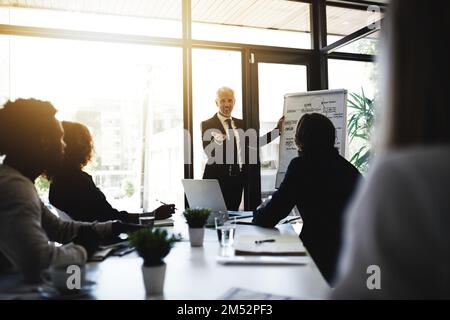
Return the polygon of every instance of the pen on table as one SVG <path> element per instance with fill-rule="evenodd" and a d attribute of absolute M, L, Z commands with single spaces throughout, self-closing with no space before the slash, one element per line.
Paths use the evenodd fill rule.
<path fill-rule="evenodd" d="M 274 242 L 277 240 L 273 239 L 267 239 L 263 240 L 255 240 L 255 244 L 259 244 L 267 242 Z"/>
<path fill-rule="evenodd" d="M 287 220 L 284 221 L 283 224 L 286 224 L 297 220 L 301 218 L 302 217 L 297 217 Z"/>
<path fill-rule="evenodd" d="M 157 201 L 164 205 L 168 205 L 168 204 L 160 200 L 156 199 L 156 201 Z M 178 210 L 175 206 L 174 209 L 174 210 Z"/>

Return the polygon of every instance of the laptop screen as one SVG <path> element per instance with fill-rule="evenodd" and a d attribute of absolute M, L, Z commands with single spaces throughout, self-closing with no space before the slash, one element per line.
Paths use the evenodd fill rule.
<path fill-rule="evenodd" d="M 182 179 L 183 186 L 187 199 L 190 208 L 209 208 L 215 211 L 225 211 L 227 210 L 225 202 L 217 179 Z"/>

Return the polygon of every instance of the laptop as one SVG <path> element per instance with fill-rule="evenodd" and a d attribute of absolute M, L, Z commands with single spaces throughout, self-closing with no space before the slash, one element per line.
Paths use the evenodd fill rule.
<path fill-rule="evenodd" d="M 230 217 L 234 216 L 238 219 L 252 217 L 254 212 L 250 211 L 228 211 L 217 179 L 182 179 L 183 188 L 190 208 L 210 208 L 214 212 L 223 211 L 227 212 Z M 213 216 L 212 221 L 214 222 Z"/>

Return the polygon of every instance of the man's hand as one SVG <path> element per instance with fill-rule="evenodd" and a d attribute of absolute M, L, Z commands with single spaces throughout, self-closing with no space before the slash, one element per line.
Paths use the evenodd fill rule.
<path fill-rule="evenodd" d="M 87 252 L 89 258 L 90 257 L 97 251 L 100 243 L 100 238 L 96 230 L 91 226 L 85 226 L 83 225 L 79 227 L 78 232 L 76 237 L 72 240 L 74 244 L 80 245 L 84 247 Z"/>
<path fill-rule="evenodd" d="M 272 198 L 272 197 L 270 194 L 268 197 L 264 199 L 264 201 L 255 209 L 258 210 L 264 208 Z"/>
<path fill-rule="evenodd" d="M 279 120 L 277 124 L 276 130 L 277 129 L 278 129 L 281 135 L 281 133 L 284 127 L 285 116 L 282 116 Z"/>
<path fill-rule="evenodd" d="M 165 204 L 167 205 L 163 205 L 154 210 L 155 218 L 155 220 L 158 220 L 170 218 L 175 211 L 175 205 L 173 204 Z"/>
<path fill-rule="evenodd" d="M 215 140 L 216 142 L 220 144 L 221 143 L 228 138 L 227 137 L 225 134 L 224 134 L 217 132 L 212 132 L 211 134 Z"/>

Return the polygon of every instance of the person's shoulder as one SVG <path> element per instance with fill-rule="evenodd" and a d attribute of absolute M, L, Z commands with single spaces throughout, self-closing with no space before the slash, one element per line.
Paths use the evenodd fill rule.
<path fill-rule="evenodd" d="M 411 173 L 427 170 L 440 170 L 446 168 L 450 168 L 450 146 L 431 146 L 429 147 L 419 147 L 407 148 L 402 150 L 389 152 L 378 157 L 378 158 L 374 163 L 374 168 L 378 171 L 399 171 Z"/>
<path fill-rule="evenodd" d="M 87 178 L 92 179 L 92 178 L 89 174 L 82 170 L 78 168 L 61 168 L 55 176 L 55 180 L 60 181 L 74 180 L 85 179 Z"/>
<path fill-rule="evenodd" d="M 2 200 L 9 201 L 15 201 L 21 199 L 38 202 L 39 199 L 33 183 L 29 179 L 13 168 L 6 165 L 0 165 L 0 193 Z"/>
<path fill-rule="evenodd" d="M 9 166 L 5 165 L 0 165 L 0 185 L 11 184 L 19 185 L 27 187 L 34 187 L 34 186 L 30 179 L 29 179 L 20 173 L 20 172 L 13 168 Z"/>
<path fill-rule="evenodd" d="M 93 178 L 91 175 L 80 169 L 76 169 L 70 168 L 72 169 L 63 170 L 55 177 L 53 185 L 60 187 L 58 188 L 71 189 L 78 189 L 83 186 L 85 187 L 89 185 L 94 184 Z"/>
<path fill-rule="evenodd" d="M 233 122 L 240 124 L 244 124 L 244 120 L 239 118 L 232 117 Z"/>
<path fill-rule="evenodd" d="M 213 116 L 201 122 L 201 129 L 204 130 L 205 130 L 216 127 L 217 122 L 221 122 L 220 121 L 217 116 L 217 114 L 214 114 Z"/>
<path fill-rule="evenodd" d="M 232 117 L 232 119 L 236 127 L 236 128 L 245 130 L 248 129 L 245 124 L 244 120 L 237 118 Z"/>
<path fill-rule="evenodd" d="M 440 222 L 439 215 L 443 214 L 447 215 L 449 209 L 448 200 L 447 182 L 450 177 L 450 146 L 437 147 L 416 147 L 387 152 L 377 157 L 370 166 L 366 180 L 361 190 L 372 203 L 382 203 L 388 208 L 395 210 L 395 216 L 399 219 L 408 219 L 408 223 L 415 219 L 423 224 L 428 223 L 420 219 L 423 217 L 429 217 L 434 216 Z M 423 215 L 423 210 L 429 210 L 430 215 Z M 422 213 L 413 214 L 419 207 Z M 385 214 L 392 212 L 388 209 Z"/>
<path fill-rule="evenodd" d="M 300 153 L 299 155 L 293 158 L 292 159 L 290 163 L 290 165 L 296 165 L 300 164 L 305 161 L 304 160 L 303 156 Z"/>
<path fill-rule="evenodd" d="M 212 122 L 214 122 L 218 120 L 217 114 L 214 114 L 213 116 L 201 122 L 202 126 L 204 124 L 208 124 Z"/>
<path fill-rule="evenodd" d="M 299 171 L 302 166 L 302 165 L 305 161 L 304 157 L 300 154 L 299 155 L 299 156 L 293 158 L 290 162 L 288 168 L 289 171 Z"/>
<path fill-rule="evenodd" d="M 441 146 L 418 147 L 403 149 L 405 150 L 391 152 L 380 157 L 379 163 L 384 166 L 388 166 L 402 164 L 413 166 L 415 165 L 428 164 L 435 164 L 443 162 L 447 163 L 450 158 L 450 146 L 446 146 Z"/>
<path fill-rule="evenodd" d="M 449 180 L 445 177 L 450 177 L 450 147 L 413 147 L 400 150 L 390 151 L 376 156 L 371 163 L 366 178 L 366 187 L 376 191 L 380 194 L 387 194 L 398 197 L 408 193 L 407 197 L 414 198 L 418 194 L 422 194 L 426 193 L 437 186 L 445 185 L 445 181 Z"/>
<path fill-rule="evenodd" d="M 94 180 L 92 176 L 86 172 L 80 169 L 75 172 L 73 172 L 73 177 L 75 182 L 76 181 L 81 184 L 91 184 L 95 185 Z"/>
<path fill-rule="evenodd" d="M 337 158 L 341 165 L 340 166 L 341 168 L 345 168 L 346 171 L 350 172 L 355 176 L 362 176 L 360 172 L 355 166 L 355 165 L 345 158 L 338 153 L 337 154 Z"/>
<path fill-rule="evenodd" d="M 430 146 L 428 147 L 415 147 L 397 151 L 393 151 L 382 155 L 374 162 L 373 167 L 374 175 L 382 176 L 386 180 L 395 180 L 398 184 L 402 180 L 404 185 L 420 187 L 427 185 L 431 188 L 432 186 L 441 185 L 450 178 L 450 146 Z"/>

